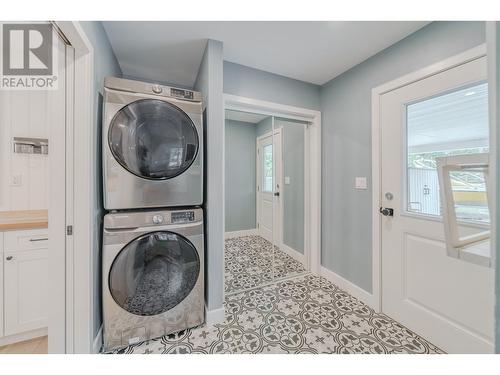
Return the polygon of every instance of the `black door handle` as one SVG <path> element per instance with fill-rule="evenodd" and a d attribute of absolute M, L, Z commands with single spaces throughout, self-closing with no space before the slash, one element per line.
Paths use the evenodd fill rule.
<path fill-rule="evenodd" d="M 379 210 L 382 215 L 387 216 L 393 217 L 394 215 L 394 209 L 390 208 L 386 208 L 380 207 L 380 210 Z"/>
<path fill-rule="evenodd" d="M 275 192 L 274 195 L 274 196 L 278 196 L 277 197 L 281 194 L 279 192 Z"/>

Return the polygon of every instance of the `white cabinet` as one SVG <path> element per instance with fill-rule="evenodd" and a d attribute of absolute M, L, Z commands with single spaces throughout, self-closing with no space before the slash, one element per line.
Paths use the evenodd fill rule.
<path fill-rule="evenodd" d="M 48 242 L 46 229 L 36 230 L 5 232 L 3 240 L 3 285 L 3 307 L 4 314 L 3 319 L 4 335 L 7 336 L 46 327 L 48 319 Z"/>

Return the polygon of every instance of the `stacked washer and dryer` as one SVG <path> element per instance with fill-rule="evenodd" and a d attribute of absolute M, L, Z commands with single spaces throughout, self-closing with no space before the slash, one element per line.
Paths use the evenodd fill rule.
<path fill-rule="evenodd" d="M 204 319 L 204 232 L 202 204 L 203 198 L 203 123 L 201 94 L 197 92 L 107 76 L 104 85 L 103 140 L 102 144 L 104 199 L 104 208 L 109 211 L 103 221 L 102 275 L 103 323 L 104 349 L 109 350 L 129 345 L 202 324 Z"/>

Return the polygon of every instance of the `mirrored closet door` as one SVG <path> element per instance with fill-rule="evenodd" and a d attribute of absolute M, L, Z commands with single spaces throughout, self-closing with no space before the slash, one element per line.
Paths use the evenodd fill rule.
<path fill-rule="evenodd" d="M 226 110 L 225 132 L 225 294 L 236 293 L 272 283 L 277 280 L 295 276 L 306 272 L 304 216 L 306 192 L 304 183 L 307 171 L 305 157 L 307 123 L 300 122 L 253 113 Z"/>

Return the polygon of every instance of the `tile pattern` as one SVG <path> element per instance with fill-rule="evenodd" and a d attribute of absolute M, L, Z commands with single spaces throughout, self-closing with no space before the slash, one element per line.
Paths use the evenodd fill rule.
<path fill-rule="evenodd" d="M 249 291 L 228 296 L 225 303 L 226 317 L 224 324 L 204 325 L 124 348 L 113 353 L 311 353 L 436 353 L 443 353 L 440 349 L 386 316 L 376 312 L 323 278 L 308 274 Z"/>
<path fill-rule="evenodd" d="M 273 251 L 273 244 L 260 236 L 245 236 L 225 240 L 225 289 L 226 293 L 231 293 L 257 287 L 268 283 L 274 280 L 301 274 L 306 271 L 303 265 L 275 246 Z M 274 271 L 272 266 L 274 263 Z"/>

